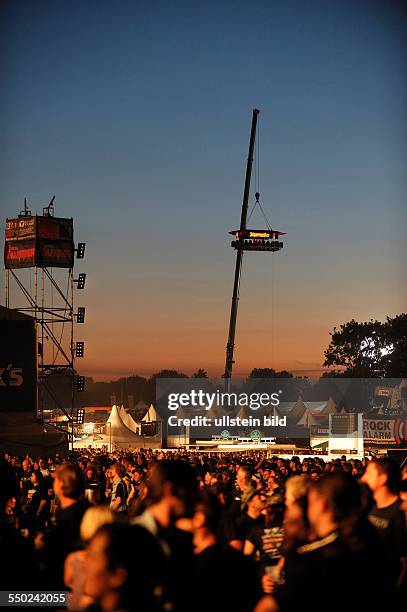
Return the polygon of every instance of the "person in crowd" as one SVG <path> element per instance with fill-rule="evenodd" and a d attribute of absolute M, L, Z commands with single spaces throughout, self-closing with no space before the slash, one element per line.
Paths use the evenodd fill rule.
<path fill-rule="evenodd" d="M 31 472 L 31 488 L 27 491 L 27 495 L 24 507 L 23 508 L 23 517 L 22 526 L 27 529 L 32 533 L 38 530 L 44 530 L 48 518 L 50 506 L 46 484 L 39 470 Z"/>
<path fill-rule="evenodd" d="M 144 471 L 138 467 L 137 468 L 133 463 L 130 467 L 130 484 L 128 496 L 127 501 L 127 505 L 130 506 L 131 504 L 136 502 L 139 496 L 139 492 L 141 483 L 144 478 Z"/>
<path fill-rule="evenodd" d="M 402 558 L 407 556 L 407 534 L 405 516 L 402 510 L 400 495 L 401 481 L 399 465 L 393 460 L 389 458 L 374 459 L 369 463 L 360 481 L 366 483 L 372 492 L 374 500 L 374 504 L 369 514 L 369 519 L 381 536 L 389 565 L 392 569 L 395 583 L 400 575 L 401 568 L 400 564 Z"/>
<path fill-rule="evenodd" d="M 283 531 L 284 535 L 282 544 L 279 551 L 281 555 L 276 567 L 273 565 L 265 565 L 261 580 L 263 593 L 272 593 L 275 589 L 285 570 L 285 566 L 296 562 L 296 554 L 297 548 L 314 540 L 315 538 L 308 519 L 308 501 L 306 496 L 299 498 L 291 504 L 286 506 L 284 514 Z M 271 566 L 273 571 L 269 570 Z"/>
<path fill-rule="evenodd" d="M 315 596 L 332 612 L 341 612 L 346 609 L 364 609 L 377 612 L 391 606 L 392 598 L 381 563 L 383 549 L 378 536 L 363 513 L 360 488 L 351 475 L 340 472 L 325 475 L 313 483 L 308 494 L 308 519 L 317 539 L 297 548 L 295 557 L 290 564 L 285 566 L 285 581 L 277 587 L 273 595 L 264 596 L 256 607 L 256 612 L 286 612 L 298 609 L 310 610 L 315 605 Z M 376 585 L 368 590 L 365 585 Z"/>
<path fill-rule="evenodd" d="M 0 591 L 29 590 L 38 589 L 38 567 L 31 540 L 23 536 L 10 519 L 7 507 L 11 499 L 16 499 L 18 495 L 18 486 L 16 482 L 13 466 L 5 460 L 0 459 L 0 574 Z"/>
<path fill-rule="evenodd" d="M 63 574 L 63 567 L 66 556 L 78 547 L 80 541 L 79 534 L 80 523 L 85 512 L 90 505 L 84 496 L 84 481 L 83 474 L 78 465 L 67 463 L 56 467 L 54 481 L 54 493 L 59 502 L 55 517 L 55 524 L 44 533 L 42 538 L 37 539 L 37 546 L 42 564 L 44 584 L 50 588 L 64 589 Z"/>
<path fill-rule="evenodd" d="M 89 502 L 96 504 L 100 503 L 101 494 L 100 496 L 101 487 L 97 473 L 96 468 L 91 465 L 86 468 L 85 475 L 85 495 Z"/>
<path fill-rule="evenodd" d="M 196 474 L 192 467 L 186 462 L 163 460 L 153 466 L 148 484 L 147 508 L 141 515 L 132 519 L 131 523 L 142 527 L 149 531 L 156 539 L 160 546 L 162 555 L 159 561 L 160 566 L 164 568 L 162 578 L 163 600 L 171 605 L 175 611 L 189 609 L 188 599 L 190 594 L 189 590 L 192 584 L 193 556 L 192 535 L 177 527 L 177 520 L 186 517 L 191 518 L 198 493 Z M 176 586 L 179 576 L 183 576 L 184 592 L 180 591 Z"/>
<path fill-rule="evenodd" d="M 84 548 L 73 552 L 66 557 L 64 565 L 64 583 L 70 590 L 68 597 L 67 610 L 78 611 L 83 610 L 94 602 L 84 591 L 86 560 L 86 551 Z M 102 526 L 115 522 L 118 515 L 107 506 L 92 506 L 85 511 L 80 526 L 80 537 L 81 541 L 84 546 L 88 543 Z"/>
<path fill-rule="evenodd" d="M 242 465 L 238 467 L 236 474 L 236 497 L 240 502 L 240 508 L 244 509 L 248 499 L 256 488 L 256 484 L 253 480 L 253 475 L 251 471 L 248 466 Z M 234 507 L 238 507 L 236 503 Z"/>
<path fill-rule="evenodd" d="M 198 612 L 203 612 L 211 609 L 222 610 L 238 610 L 242 612 L 252 610 L 256 600 L 257 590 L 257 578 L 254 565 L 231 547 L 224 547 L 219 539 L 219 527 L 222 514 L 222 507 L 215 493 L 205 488 L 200 494 L 200 498 L 196 505 L 192 522 L 194 551 L 195 585 L 195 592 L 200 592 L 194 603 L 194 609 Z M 201 589 L 201 584 L 208 585 L 209 588 Z M 227 588 L 231 585 L 238 585 L 238 588 Z"/>
<path fill-rule="evenodd" d="M 266 567 L 272 566 L 277 564 L 281 556 L 281 548 L 284 538 L 283 520 L 284 516 L 284 498 L 282 494 L 275 494 L 266 498 L 265 507 L 262 511 L 264 515 L 264 522 L 253 525 L 248 531 L 246 537 L 243 550 L 244 554 L 254 557 L 259 564 L 260 574 L 263 574 Z"/>
<path fill-rule="evenodd" d="M 19 476 L 21 505 L 24 507 L 27 501 L 28 492 L 31 488 L 32 483 L 31 480 L 31 475 L 33 471 L 31 460 L 29 458 L 25 458 L 21 464 L 22 470 L 21 468 L 21 473 Z"/>
<path fill-rule="evenodd" d="M 285 503 L 287 507 L 295 503 L 297 500 L 306 496 L 310 485 L 310 479 L 307 475 L 303 474 L 304 475 L 298 475 L 288 478 L 285 484 Z"/>
<path fill-rule="evenodd" d="M 245 508 L 237 518 L 235 522 L 236 527 L 235 532 L 235 536 L 230 543 L 233 548 L 243 552 L 244 545 L 250 531 L 255 527 L 262 528 L 265 526 L 265 520 L 264 511 L 266 506 L 267 498 L 265 490 L 257 489 L 252 491 L 251 495 L 247 499 Z"/>
<path fill-rule="evenodd" d="M 126 485 L 123 479 L 125 472 L 125 467 L 118 462 L 115 462 L 111 468 L 112 486 L 112 490 L 111 497 L 110 506 L 114 511 L 121 512 L 125 512 L 127 508 L 127 490 Z"/>
<path fill-rule="evenodd" d="M 156 573 L 157 543 L 148 531 L 140 527 L 121 524 L 109 524 L 100 528 L 89 542 L 87 550 L 85 580 L 84 589 L 88 597 L 97 603 L 101 612 L 132 612 L 136 610 L 140 612 L 160 612 L 160 607 L 155 598 L 155 592 L 157 585 Z M 137 555 L 134 551 L 140 551 Z"/>

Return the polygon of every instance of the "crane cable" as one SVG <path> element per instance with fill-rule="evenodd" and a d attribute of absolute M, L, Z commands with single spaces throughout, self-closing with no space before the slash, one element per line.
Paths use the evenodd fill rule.
<path fill-rule="evenodd" d="M 273 301 L 274 295 L 274 282 L 273 259 L 271 259 L 270 266 L 270 284 L 269 288 L 270 302 L 270 315 L 271 331 L 270 350 L 271 366 L 273 366 L 274 356 L 274 305 Z M 258 126 L 256 145 L 256 152 L 254 161 L 255 171 L 254 173 L 255 177 L 255 191 L 257 195 L 260 190 L 260 150 L 259 146 L 260 136 L 260 131 Z M 272 231 L 271 225 L 263 208 L 259 200 L 259 197 L 256 197 L 256 200 L 247 219 L 247 224 L 255 211 L 257 204 L 261 212 L 268 230 Z M 240 284 L 240 277 L 239 279 L 239 286 Z"/>

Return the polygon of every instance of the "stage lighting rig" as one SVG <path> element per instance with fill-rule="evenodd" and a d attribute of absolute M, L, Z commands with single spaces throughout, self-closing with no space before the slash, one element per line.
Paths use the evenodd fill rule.
<path fill-rule="evenodd" d="M 75 357 L 79 358 L 83 358 L 84 356 L 84 342 L 82 341 L 77 341 L 75 347 Z"/>
<path fill-rule="evenodd" d="M 86 273 L 80 273 L 77 279 L 74 279 L 74 282 L 77 283 L 77 289 L 82 290 L 85 288 L 86 277 Z"/>
<path fill-rule="evenodd" d="M 78 307 L 77 313 L 76 316 L 76 322 L 79 324 L 83 324 L 85 321 L 85 307 Z"/>
<path fill-rule="evenodd" d="M 86 243 L 84 243 L 80 242 L 75 250 L 77 259 L 83 259 L 85 255 L 85 249 Z"/>
<path fill-rule="evenodd" d="M 79 393 L 81 393 L 85 391 L 85 377 L 83 376 L 79 376 L 78 374 L 76 381 L 76 391 Z"/>
<path fill-rule="evenodd" d="M 84 425 L 85 414 L 85 410 L 84 408 L 80 408 L 79 410 L 78 408 L 76 415 L 76 420 L 75 418 L 76 424 L 82 425 L 83 423 Z"/>

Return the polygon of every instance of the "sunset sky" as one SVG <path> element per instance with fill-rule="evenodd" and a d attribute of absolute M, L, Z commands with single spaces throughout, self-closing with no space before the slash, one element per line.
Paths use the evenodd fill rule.
<path fill-rule="evenodd" d="M 79 370 L 100 380 L 133 374 L 147 375 L 166 367 L 191 373 L 201 366 L 215 377 L 223 373 L 235 259 L 228 232 L 239 226 L 252 108 L 259 107 L 259 192 L 272 227 L 287 232 L 281 253 L 246 253 L 244 260 L 235 352 L 235 374 L 246 375 L 254 367 L 286 368 L 302 374 L 320 371 L 332 328 L 351 319 L 380 319 L 407 311 L 406 285 L 407 47 L 405 2 L 391 1 L 239 1 L 36 1 L 4 0 L 0 10 L 0 63 L 2 90 L 0 109 L 0 207 L 2 219 L 17 215 L 27 195 L 32 210 L 39 213 L 55 193 L 55 215 L 74 218 L 75 240 L 87 242 L 86 257 L 76 271 L 87 273 L 87 285 L 76 304 L 86 306 L 86 325 L 79 329 L 77 339 L 85 340 L 85 357 Z M 262 217 L 255 214 L 250 225 L 263 227 Z M 254 174 L 250 204 L 254 202 Z"/>

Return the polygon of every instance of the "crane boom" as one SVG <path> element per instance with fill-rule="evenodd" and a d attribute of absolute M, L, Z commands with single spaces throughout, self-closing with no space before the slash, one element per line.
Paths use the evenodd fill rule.
<path fill-rule="evenodd" d="M 224 378 L 230 380 L 232 376 L 233 366 L 234 347 L 238 306 L 239 296 L 240 280 L 244 247 L 243 238 L 239 238 L 237 246 L 236 262 L 230 318 L 228 341 L 226 349 L 226 357 Z M 253 109 L 251 131 L 245 181 L 240 224 L 240 232 L 245 232 L 246 228 L 251 179 L 254 148 L 256 136 L 257 122 L 258 115 L 260 111 L 257 109 Z"/>

